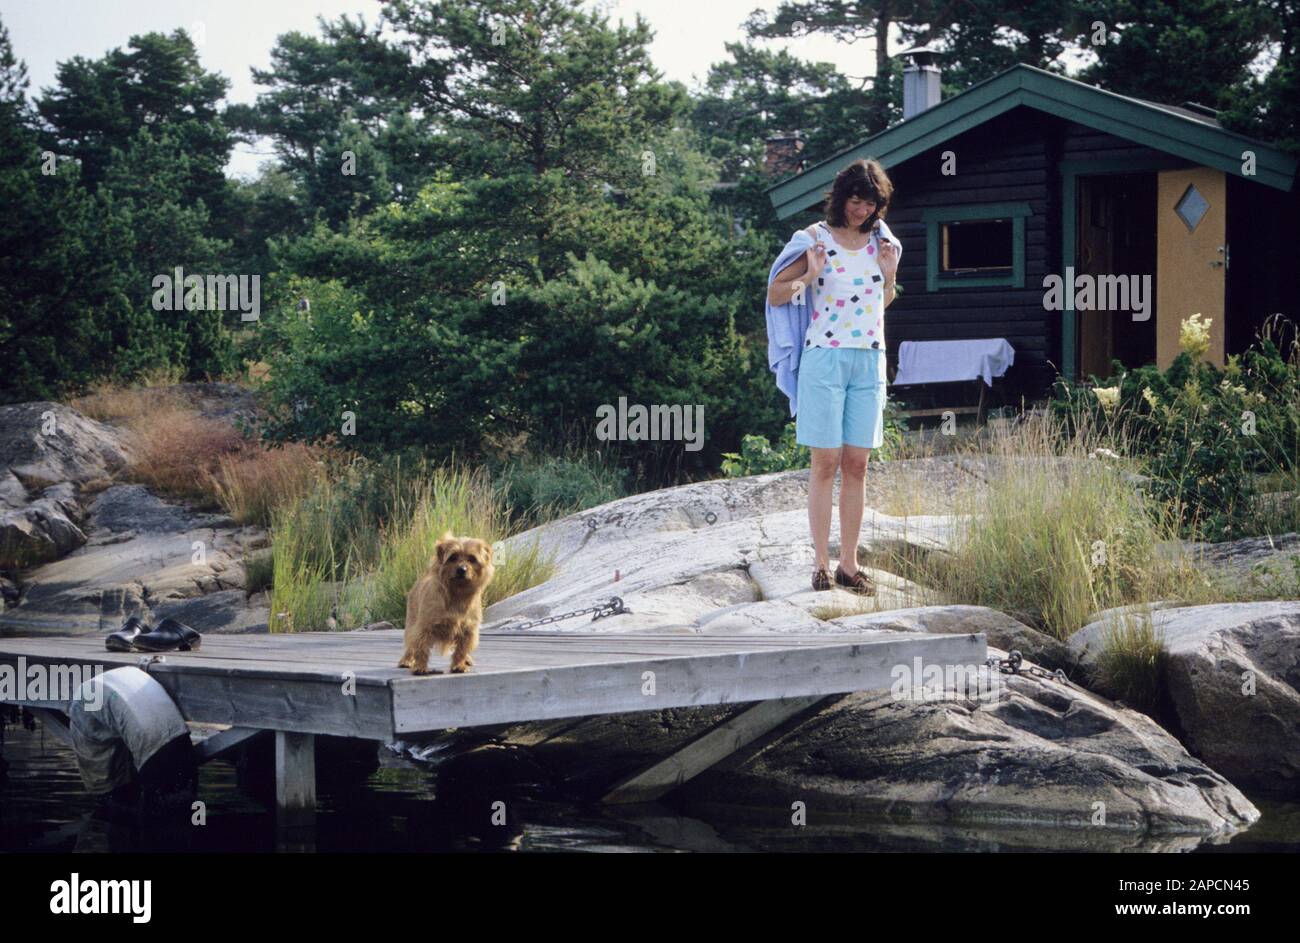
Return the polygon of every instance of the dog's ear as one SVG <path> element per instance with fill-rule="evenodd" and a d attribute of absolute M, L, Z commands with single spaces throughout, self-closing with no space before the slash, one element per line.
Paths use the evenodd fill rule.
<path fill-rule="evenodd" d="M 434 561 L 437 565 L 441 565 L 449 553 L 457 542 L 449 530 L 443 536 L 436 545 Z"/>

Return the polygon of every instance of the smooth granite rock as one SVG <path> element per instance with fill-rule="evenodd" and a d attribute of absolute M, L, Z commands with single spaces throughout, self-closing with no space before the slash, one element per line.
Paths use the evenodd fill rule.
<path fill-rule="evenodd" d="M 1234 782 L 1266 793 L 1292 797 L 1300 795 L 1300 602 L 1269 601 L 1161 609 L 1150 613 L 1152 627 L 1163 638 L 1166 655 L 1161 671 L 1161 687 L 1168 693 L 1182 738 L 1189 750 Z M 1092 622 L 1070 637 L 1070 649 L 1085 667 L 1094 666 L 1103 649 L 1107 621 Z"/>

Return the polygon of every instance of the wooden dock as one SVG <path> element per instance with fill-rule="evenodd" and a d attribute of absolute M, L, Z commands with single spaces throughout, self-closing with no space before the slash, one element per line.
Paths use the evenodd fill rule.
<path fill-rule="evenodd" d="M 389 742 L 419 732 L 690 706 L 761 702 L 613 791 L 610 801 L 638 801 L 658 796 L 828 695 L 891 688 L 897 665 L 979 666 L 987 655 L 985 636 L 876 632 L 860 635 L 739 635 L 508 632 L 483 634 L 471 673 L 417 677 L 395 666 L 403 648 L 400 630 L 205 637 L 202 651 L 169 653 L 145 668 L 169 693 L 187 721 L 230 727 L 199 749 L 207 759 L 264 730 L 276 732 L 277 797 L 281 811 L 308 810 L 315 806 L 314 735 L 331 735 Z M 107 652 L 100 637 L 0 639 L 0 665 L 101 666 L 102 670 L 139 665 L 147 655 Z M 28 703 L 57 727 L 59 704 Z"/>

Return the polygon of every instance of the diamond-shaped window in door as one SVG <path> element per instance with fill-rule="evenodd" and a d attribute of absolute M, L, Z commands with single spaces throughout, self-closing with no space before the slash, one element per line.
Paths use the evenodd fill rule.
<path fill-rule="evenodd" d="M 1188 187 L 1175 206 L 1175 211 L 1187 226 L 1193 232 L 1208 210 L 1209 204 L 1193 184 Z"/>

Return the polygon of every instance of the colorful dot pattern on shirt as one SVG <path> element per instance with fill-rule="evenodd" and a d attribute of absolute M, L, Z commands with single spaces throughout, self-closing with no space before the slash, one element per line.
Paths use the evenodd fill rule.
<path fill-rule="evenodd" d="M 818 223 L 819 237 L 827 249 L 827 265 L 812 287 L 813 310 L 804 346 L 867 348 L 885 349 L 882 295 L 869 286 L 877 286 L 884 280 L 880 268 L 874 257 L 875 249 L 872 243 L 859 250 L 849 250 L 839 245 L 824 223 Z"/>

